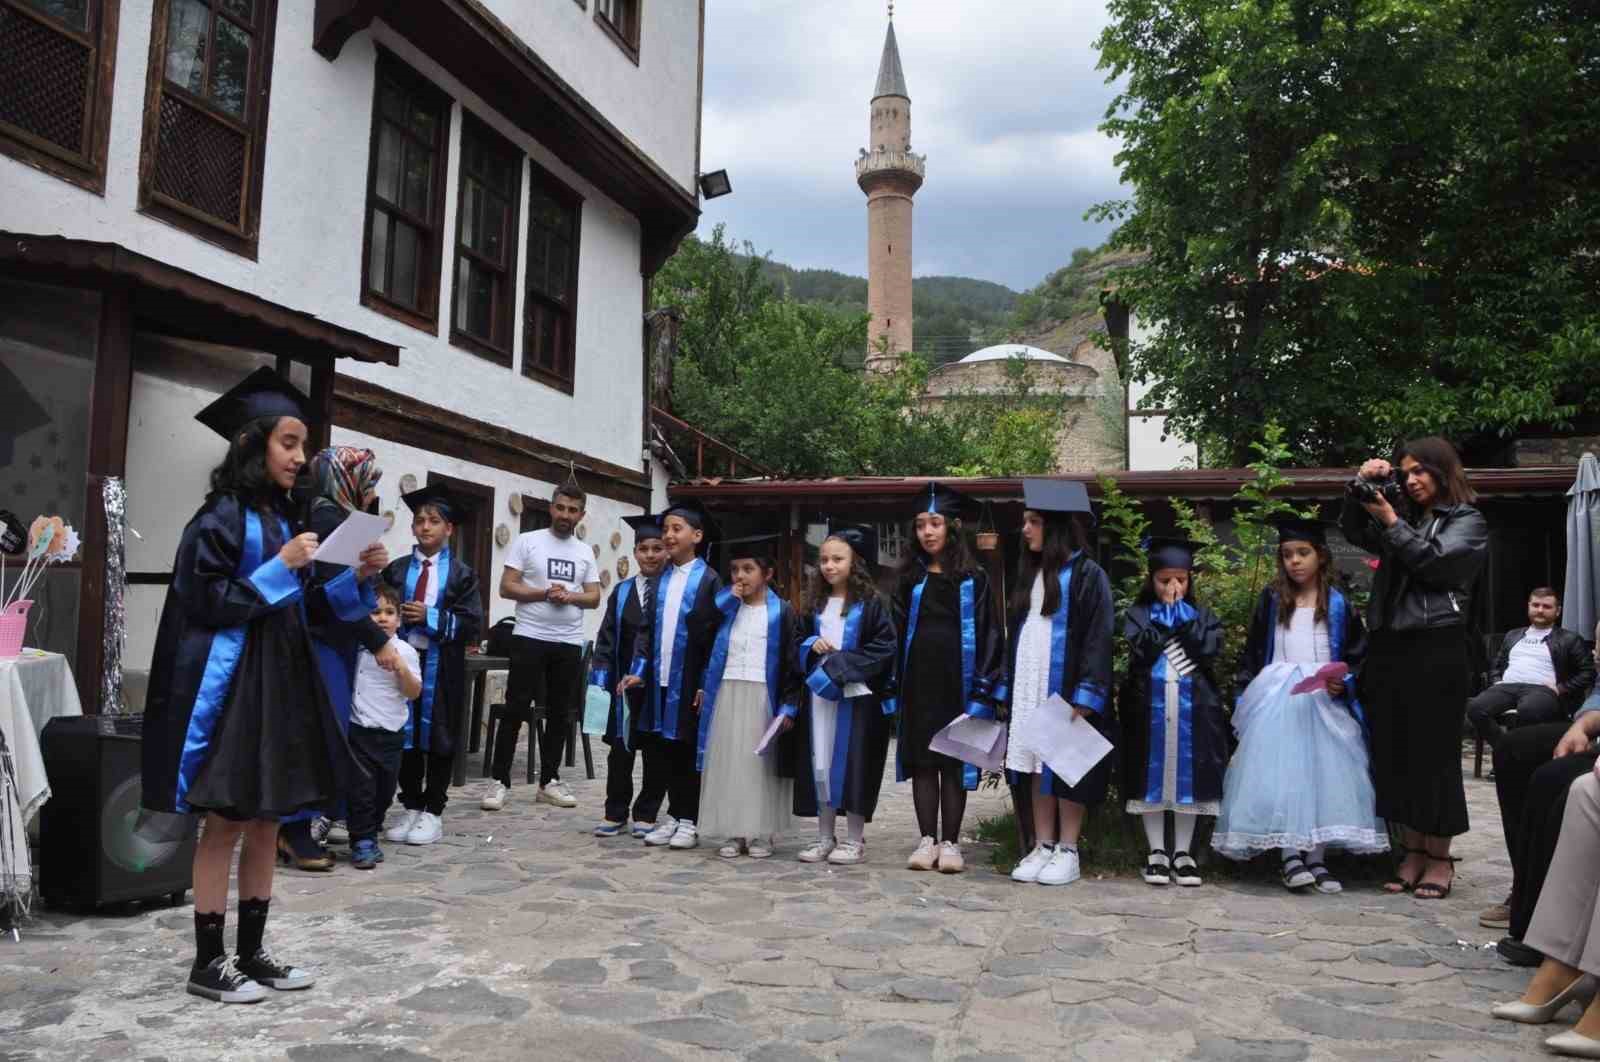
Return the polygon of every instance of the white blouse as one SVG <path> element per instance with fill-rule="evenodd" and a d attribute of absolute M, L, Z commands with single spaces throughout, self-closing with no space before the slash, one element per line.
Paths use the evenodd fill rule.
<path fill-rule="evenodd" d="M 759 682 L 766 682 L 768 617 L 766 601 L 755 604 L 742 604 L 736 614 L 730 631 L 728 656 L 723 679 Z"/>

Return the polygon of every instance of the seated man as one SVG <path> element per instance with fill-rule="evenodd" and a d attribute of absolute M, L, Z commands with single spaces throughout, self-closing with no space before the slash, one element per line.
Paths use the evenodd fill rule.
<path fill-rule="evenodd" d="M 1595 662 L 1584 639 L 1578 633 L 1555 626 L 1562 612 L 1557 591 L 1547 587 L 1533 589 L 1528 600 L 1529 627 L 1508 631 L 1491 669 L 1489 687 L 1468 702 L 1467 713 L 1478 733 L 1493 746 L 1503 734 L 1502 719 L 1509 712 L 1516 711 L 1515 727 L 1561 722 L 1570 718 L 1595 680 Z"/>
<path fill-rule="evenodd" d="M 1558 840 L 1568 787 L 1591 769 L 1599 758 L 1594 745 L 1600 736 L 1600 688 L 1593 690 L 1570 725 L 1542 724 L 1510 731 L 1494 749 L 1495 781 L 1507 847 L 1514 870 L 1512 894 L 1505 903 L 1482 912 L 1480 924 L 1509 931 L 1499 944 L 1500 954 L 1515 965 L 1537 965 L 1540 955 L 1522 943 Z"/>

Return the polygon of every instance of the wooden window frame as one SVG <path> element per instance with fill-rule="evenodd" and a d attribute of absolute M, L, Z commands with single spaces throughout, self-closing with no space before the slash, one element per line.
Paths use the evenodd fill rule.
<path fill-rule="evenodd" d="M 507 368 L 513 366 L 517 315 L 517 273 L 519 246 L 522 241 L 520 208 L 525 182 L 522 172 L 525 155 L 515 144 L 475 115 L 464 111 L 462 125 L 458 180 L 458 211 L 456 221 L 454 267 L 452 273 L 452 301 L 450 317 L 450 339 L 451 343 Z M 463 243 L 466 183 L 469 179 L 467 141 L 468 136 L 481 138 L 516 161 L 516 179 L 510 191 L 506 239 L 506 261 L 503 268 L 504 283 L 494 309 L 497 321 L 503 314 L 505 345 L 499 348 L 492 342 L 460 328 L 457 323 L 462 290 L 460 269 L 463 257 L 489 264 L 475 251 Z"/>
<path fill-rule="evenodd" d="M 251 27 L 253 52 L 246 96 L 246 112 L 242 121 L 187 89 L 168 82 L 165 77 L 171 0 L 154 0 L 139 171 L 138 210 L 253 261 L 258 258 L 263 176 L 278 0 L 255 0 L 255 25 Z M 244 217 L 235 226 L 153 188 L 159 140 L 161 101 L 168 93 L 247 137 L 241 200 Z M 212 10 L 206 55 L 209 72 L 217 17 L 239 24 L 237 18 L 215 11 L 216 0 L 204 0 Z"/>
<path fill-rule="evenodd" d="M 443 251 L 446 234 L 445 204 L 451 136 L 453 101 L 445 91 L 391 52 L 380 46 L 376 50 L 369 149 L 369 166 L 364 209 L 360 281 L 360 301 L 363 306 L 437 337 Z M 381 120 L 381 96 L 385 75 L 404 82 L 413 90 L 435 97 L 441 108 L 439 126 L 439 153 L 429 219 L 425 219 L 432 234 L 428 254 L 419 260 L 418 267 L 423 274 L 424 294 L 415 310 L 393 300 L 372 286 L 370 276 L 374 210 L 380 208 L 376 198 Z M 413 223 L 420 219 L 401 214 Z M 390 209 L 386 203 L 380 209 Z"/>
<path fill-rule="evenodd" d="M 120 0 L 91 0 L 88 6 L 88 32 L 80 32 L 60 23 L 32 7 L 24 0 L 0 0 L 0 5 L 14 12 L 16 16 L 31 19 L 91 49 L 84 91 L 84 127 L 80 152 L 71 152 L 54 143 L 13 125 L 0 122 L 0 152 L 95 194 L 104 195 L 120 6 Z"/>
<path fill-rule="evenodd" d="M 523 289 L 523 310 L 522 375 L 570 395 L 574 392 L 576 372 L 576 341 L 579 291 L 578 270 L 581 259 L 583 196 L 530 158 L 528 164 L 531 185 L 569 208 L 573 216 L 570 257 L 568 262 L 566 311 L 569 324 L 560 353 L 565 371 L 552 371 L 534 363 L 533 350 L 534 335 L 530 318 L 535 305 L 548 305 L 550 300 L 540 292 L 534 292 L 532 271 L 527 269 Z M 535 214 L 530 194 L 530 208 L 523 239 L 531 240 L 535 232 Z"/>
<path fill-rule="evenodd" d="M 611 0 L 612 3 L 629 5 L 631 9 L 631 26 L 620 27 L 602 12 L 600 3 L 596 2 L 594 20 L 601 28 L 636 66 L 640 64 L 640 46 L 643 0 Z"/>

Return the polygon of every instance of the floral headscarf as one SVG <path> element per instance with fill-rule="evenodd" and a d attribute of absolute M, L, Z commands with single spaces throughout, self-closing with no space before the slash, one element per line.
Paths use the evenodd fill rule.
<path fill-rule="evenodd" d="M 310 461 L 309 474 L 316 493 L 313 505 L 334 504 L 344 511 L 368 511 L 377 500 L 377 485 L 382 475 L 373 452 L 367 449 L 333 445 L 320 451 Z"/>

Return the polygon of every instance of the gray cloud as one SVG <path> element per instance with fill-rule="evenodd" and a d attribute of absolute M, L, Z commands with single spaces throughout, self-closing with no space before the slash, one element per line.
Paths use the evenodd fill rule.
<path fill-rule="evenodd" d="M 928 155 L 928 179 L 918 197 L 914 265 L 916 275 L 965 274 L 1025 289 L 1068 260 L 1072 248 L 1102 242 L 1110 227 L 1082 220 L 1092 204 L 1122 194 L 1112 157 L 1117 146 L 1096 130 L 1114 91 L 1097 69 L 1094 42 L 1105 22 L 1103 0 L 898 0 L 896 30 L 912 102 L 914 150 Z M 865 272 L 865 201 L 854 183 L 853 162 L 867 138 L 868 107 L 885 30 L 884 5 L 867 0 L 708 0 L 702 165 L 731 171 L 735 193 L 705 205 L 701 233 L 724 221 L 731 235 L 794 265 Z"/>

